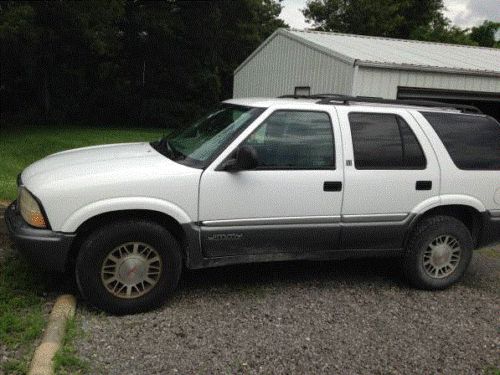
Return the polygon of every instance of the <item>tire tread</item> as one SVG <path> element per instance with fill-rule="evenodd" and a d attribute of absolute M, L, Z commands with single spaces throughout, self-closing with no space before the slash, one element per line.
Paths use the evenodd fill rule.
<path fill-rule="evenodd" d="M 408 281 L 416 288 L 428 290 L 434 290 L 445 289 L 460 279 L 462 275 L 467 267 L 471 257 L 472 251 L 472 240 L 470 232 L 463 222 L 452 216 L 440 215 L 436 215 L 425 219 L 418 223 L 416 227 L 410 236 L 403 261 L 403 272 Z M 460 243 L 462 250 L 462 256 L 465 256 L 465 266 L 459 275 L 452 274 L 446 278 L 431 282 L 422 278 L 418 271 L 417 264 L 417 254 L 420 250 L 421 242 L 433 232 L 445 226 L 453 227 L 458 233 L 462 233 L 463 237 Z M 451 282 L 442 282 L 448 278 Z"/>
<path fill-rule="evenodd" d="M 77 258 L 75 270 L 77 285 L 83 298 L 89 302 L 92 306 L 110 313 L 120 315 L 147 311 L 158 307 L 163 304 L 166 298 L 172 294 L 179 280 L 182 267 L 182 259 L 180 245 L 176 239 L 166 228 L 155 222 L 144 219 L 127 219 L 113 222 L 97 229 L 89 234 L 82 244 Z M 169 273 L 162 279 L 169 280 L 161 285 L 159 284 L 147 294 L 137 298 L 137 300 L 120 300 L 98 289 L 97 282 L 93 276 L 89 275 L 90 270 L 95 271 L 96 261 L 107 246 L 114 246 L 110 243 L 122 234 L 133 233 L 145 233 L 145 236 L 151 236 L 151 240 L 161 244 L 163 248 L 157 249 L 167 255 L 169 269 L 164 270 Z"/>

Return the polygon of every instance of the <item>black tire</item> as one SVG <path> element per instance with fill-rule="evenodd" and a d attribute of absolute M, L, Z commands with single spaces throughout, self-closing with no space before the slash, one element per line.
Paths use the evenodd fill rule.
<path fill-rule="evenodd" d="M 447 288 L 460 280 L 463 276 L 471 260 L 473 248 L 473 241 L 470 233 L 467 227 L 459 220 L 453 217 L 445 216 L 435 216 L 425 219 L 419 223 L 411 235 L 409 239 L 405 255 L 403 261 L 403 271 L 405 276 L 411 285 L 420 289 L 433 290 L 438 290 Z M 457 240 L 461 250 L 460 258 L 456 267 L 448 276 L 441 278 L 434 278 L 429 275 L 424 268 L 424 253 L 430 244 L 437 238 L 445 235 L 453 236 Z"/>
<path fill-rule="evenodd" d="M 182 264 L 181 248 L 178 242 L 170 232 L 159 224 L 145 220 L 129 220 L 115 222 L 100 228 L 91 233 L 82 244 L 76 261 L 76 278 L 79 290 L 84 298 L 93 306 L 109 313 L 118 315 L 144 312 L 158 307 L 163 304 L 176 288 L 181 274 Z M 101 278 L 101 268 L 105 259 L 111 251 L 122 244 L 135 241 L 145 243 L 153 247 L 161 258 L 162 268 L 155 285 L 147 293 L 132 299 L 126 299 L 115 296 L 107 290 Z"/>

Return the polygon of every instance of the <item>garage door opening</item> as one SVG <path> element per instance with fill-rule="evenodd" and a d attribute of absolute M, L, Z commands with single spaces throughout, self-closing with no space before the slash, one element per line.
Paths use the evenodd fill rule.
<path fill-rule="evenodd" d="M 483 113 L 493 117 L 500 122 L 500 93 L 488 92 L 478 92 L 451 90 L 432 89 L 424 88 L 398 87 L 397 99 L 429 100 L 439 101 L 448 103 L 472 105 L 480 109 Z"/>

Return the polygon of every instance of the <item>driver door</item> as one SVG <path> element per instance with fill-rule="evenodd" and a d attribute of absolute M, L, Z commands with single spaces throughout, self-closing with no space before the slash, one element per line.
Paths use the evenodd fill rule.
<path fill-rule="evenodd" d="M 292 110 L 279 109 L 273 112 L 239 144 L 253 148 L 257 158 L 257 167 L 250 170 L 229 171 L 220 169 L 221 161 L 216 161 L 202 175 L 200 184 L 199 219 L 201 226 L 201 241 L 205 256 L 212 257 L 243 255 L 289 253 L 306 254 L 313 251 L 335 250 L 339 247 L 343 176 L 341 149 L 338 126 L 331 123 L 332 114 L 326 111 Z"/>

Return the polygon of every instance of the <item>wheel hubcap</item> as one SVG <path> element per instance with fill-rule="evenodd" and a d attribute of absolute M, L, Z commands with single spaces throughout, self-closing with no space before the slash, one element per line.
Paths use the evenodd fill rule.
<path fill-rule="evenodd" d="M 161 275 L 162 269 L 162 261 L 157 251 L 147 244 L 140 242 L 130 242 L 121 245 L 112 250 L 107 256 L 103 262 L 101 269 L 101 280 L 108 291 L 115 296 L 121 298 L 130 299 L 139 297 L 149 292 L 157 283 Z"/>
<path fill-rule="evenodd" d="M 459 242 L 455 237 L 448 235 L 441 235 L 433 240 L 428 246 L 424 253 L 423 262 L 424 270 L 430 277 L 439 279 L 444 278 L 452 274 L 460 262 L 461 252 L 461 248 Z"/>

